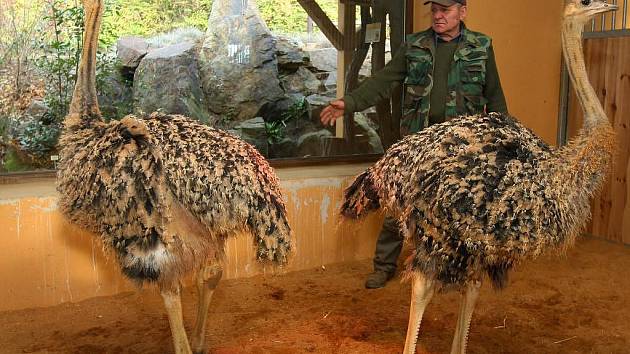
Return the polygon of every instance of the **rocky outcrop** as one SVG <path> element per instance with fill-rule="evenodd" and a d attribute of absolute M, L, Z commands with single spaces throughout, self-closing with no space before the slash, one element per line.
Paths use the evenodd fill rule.
<path fill-rule="evenodd" d="M 141 62 L 135 73 L 133 86 L 135 106 L 136 111 L 150 112 L 161 110 L 168 113 L 177 114 L 192 115 L 192 106 L 205 106 L 203 93 L 199 76 L 194 43 L 190 42 L 181 43 L 150 51 Z"/>
<path fill-rule="evenodd" d="M 276 58 L 275 40 L 260 17 L 256 8 L 255 2 L 227 1 L 214 1 L 205 38 L 199 55 L 200 75 L 208 106 L 213 112 L 224 115 L 228 121 L 238 122 L 257 116 L 260 108 L 265 104 L 279 100 L 284 96 L 278 77 L 278 64 Z"/>
<path fill-rule="evenodd" d="M 116 55 L 122 67 L 128 70 L 135 70 L 149 50 L 149 44 L 144 38 L 133 36 L 126 36 L 119 39 L 116 44 Z"/>

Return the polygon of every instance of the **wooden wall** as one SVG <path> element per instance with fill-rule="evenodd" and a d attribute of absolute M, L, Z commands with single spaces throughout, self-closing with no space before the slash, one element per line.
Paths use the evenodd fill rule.
<path fill-rule="evenodd" d="M 485 0 L 468 1 L 468 16 L 465 22 L 470 29 L 484 33 L 492 37 L 499 74 L 510 113 L 550 144 L 555 144 L 557 139 L 557 127 L 559 108 L 561 53 L 561 22 L 563 7 L 563 1 L 535 0 L 513 0 L 507 1 Z M 430 16 L 429 5 L 423 5 L 424 0 L 416 0 L 414 10 L 414 31 L 424 30 L 430 26 Z"/>
<path fill-rule="evenodd" d="M 594 199 L 592 208 L 593 216 L 588 232 L 596 236 L 605 238 L 609 240 L 630 244 L 630 185 L 628 181 L 630 174 L 630 36 L 612 38 L 597 38 L 585 40 L 584 47 L 586 64 L 590 79 L 612 123 L 617 134 L 618 148 L 618 154 L 612 166 L 612 172 L 601 194 Z M 582 113 L 572 88 L 570 94 L 568 124 L 568 137 L 573 137 L 581 126 L 582 118 Z"/>

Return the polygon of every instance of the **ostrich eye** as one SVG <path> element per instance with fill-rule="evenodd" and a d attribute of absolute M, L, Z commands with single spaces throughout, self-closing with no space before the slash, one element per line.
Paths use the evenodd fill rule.
<path fill-rule="evenodd" d="M 587 6 L 591 4 L 591 0 L 583 0 L 581 1 L 582 5 Z"/>

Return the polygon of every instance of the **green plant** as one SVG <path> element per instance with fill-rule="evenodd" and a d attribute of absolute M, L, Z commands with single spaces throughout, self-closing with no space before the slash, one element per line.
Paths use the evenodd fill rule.
<path fill-rule="evenodd" d="M 34 119 L 28 121 L 24 124 L 20 134 L 14 137 L 18 144 L 20 149 L 28 153 L 37 159 L 43 159 L 45 160 L 49 153 L 54 150 L 61 131 L 61 125 L 54 122 L 48 122 L 41 120 Z"/>
<path fill-rule="evenodd" d="M 301 33 L 306 31 L 306 24 L 307 14 L 297 2 L 297 0 L 257 0 L 258 6 L 261 16 L 266 21 L 267 25 L 273 32 L 286 33 Z M 317 3 L 334 23 L 337 19 L 337 0 L 318 0 Z"/>
<path fill-rule="evenodd" d="M 84 27 L 84 12 L 82 6 L 77 4 L 70 7 L 67 1 L 59 0 L 49 0 L 47 4 L 48 15 L 44 17 L 52 29 L 52 35 L 40 39 L 39 47 L 43 55 L 38 59 L 37 64 L 47 84 L 47 94 L 45 98 L 47 104 L 51 109 L 53 115 L 59 122 L 66 115 L 75 83 L 83 43 Z M 99 34 L 99 45 L 101 50 L 97 53 L 97 90 L 100 94 L 104 94 L 105 80 L 115 69 L 115 57 L 107 49 L 116 39 L 112 24 L 106 20 L 120 13 L 120 7 L 117 0 L 107 0 L 106 2 L 103 25 Z"/>
<path fill-rule="evenodd" d="M 286 134 L 287 123 L 301 119 L 307 112 L 307 103 L 305 97 L 290 105 L 286 111 L 282 113 L 280 120 L 265 122 L 265 129 L 267 136 L 268 144 L 276 144 L 284 138 Z"/>
<path fill-rule="evenodd" d="M 43 9 L 40 1 L 13 0 L 15 1 L 0 1 L 0 72 L 4 69 L 11 71 L 10 75 L 12 79 L 13 91 L 18 95 L 22 93 L 23 89 L 29 85 L 30 74 L 34 60 L 37 55 L 36 51 L 36 47 L 33 43 L 32 38 L 43 32 L 42 30 L 41 17 Z"/>
<path fill-rule="evenodd" d="M 2 163 L 2 172 L 15 172 L 26 171 L 32 168 L 29 163 L 26 163 L 20 159 L 16 151 L 12 148 L 8 148 L 4 156 Z"/>
<path fill-rule="evenodd" d="M 44 55 L 40 57 L 37 62 L 48 85 L 47 89 L 46 102 L 51 109 L 54 116 L 62 117 L 66 114 L 72 88 L 75 82 L 81 48 L 83 28 L 83 9 L 78 6 L 68 6 L 61 0 L 49 0 L 48 5 L 48 15 L 43 18 L 50 23 L 53 30 L 51 38 L 43 38 L 40 44 L 40 48 Z"/>

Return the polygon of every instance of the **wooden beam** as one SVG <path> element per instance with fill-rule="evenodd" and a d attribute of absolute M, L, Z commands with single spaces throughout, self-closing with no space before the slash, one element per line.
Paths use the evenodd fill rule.
<path fill-rule="evenodd" d="M 338 3 L 338 26 L 343 29 L 343 45 L 341 49 L 338 49 L 337 60 L 337 98 L 343 97 L 345 93 L 345 82 L 346 74 L 352 60 L 354 52 L 356 40 L 356 29 L 355 25 L 356 19 L 355 5 Z M 344 126 L 342 118 L 336 121 L 336 137 L 340 138 L 344 138 Z"/>
<path fill-rule="evenodd" d="M 406 0 L 405 19 L 404 21 L 405 25 L 405 34 L 409 34 L 413 33 L 414 25 L 414 0 Z"/>
<path fill-rule="evenodd" d="M 343 35 L 331 21 L 315 0 L 298 0 L 298 2 L 306 12 L 311 19 L 315 22 L 322 32 L 337 50 L 343 50 Z"/>
<path fill-rule="evenodd" d="M 339 3 L 344 4 L 354 5 L 361 6 L 368 6 L 366 7 L 372 6 L 372 0 L 339 0 Z"/>

